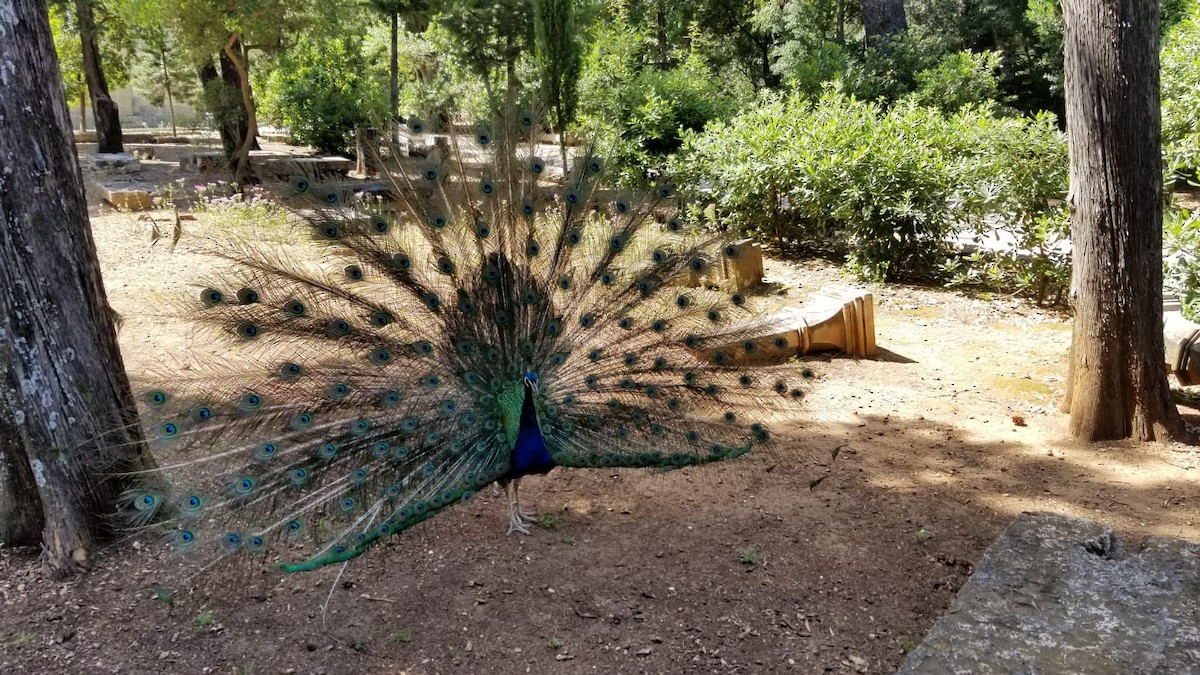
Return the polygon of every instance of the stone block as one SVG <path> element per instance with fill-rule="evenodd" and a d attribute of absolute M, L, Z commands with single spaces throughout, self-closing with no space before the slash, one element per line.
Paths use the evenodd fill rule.
<path fill-rule="evenodd" d="M 113 173 L 126 173 L 140 171 L 140 161 L 131 153 L 122 153 L 95 153 L 88 156 L 89 165 L 95 170 Z"/>
<path fill-rule="evenodd" d="M 226 159 L 224 153 L 220 151 L 202 151 L 200 152 L 184 153 L 180 158 L 179 163 L 181 169 L 199 171 L 203 173 L 207 173 L 219 170 L 226 166 Z"/>
<path fill-rule="evenodd" d="M 760 244 L 747 239 L 734 242 L 727 245 L 726 249 L 733 247 L 736 252 L 734 256 L 722 256 L 721 260 L 722 278 L 729 281 L 731 286 L 739 291 L 743 291 L 761 284 L 765 273 L 762 249 Z"/>
<path fill-rule="evenodd" d="M 988 675 L 1082 673 L 1104 675 L 1200 673 L 1200 544 L 1169 538 L 1150 538 L 1128 551 L 1110 528 L 1098 522 L 1052 513 L 1024 513 L 986 551 L 979 565 L 950 607 L 897 671 L 902 675 L 935 674 Z"/>
<path fill-rule="evenodd" d="M 263 173 L 274 176 L 285 176 L 298 174 L 320 178 L 346 176 L 353 166 L 352 160 L 342 157 L 293 157 L 285 159 L 270 159 L 262 162 Z"/>
<path fill-rule="evenodd" d="M 122 210 L 135 211 L 151 210 L 154 206 L 154 194 L 155 186 L 150 183 L 134 181 L 114 181 L 98 185 L 104 200 L 114 207 Z"/>

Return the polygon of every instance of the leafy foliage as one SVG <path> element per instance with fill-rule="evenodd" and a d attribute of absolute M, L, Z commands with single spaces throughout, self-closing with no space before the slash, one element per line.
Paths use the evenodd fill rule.
<path fill-rule="evenodd" d="M 296 139 L 326 153 L 345 152 L 350 145 L 354 129 L 368 125 L 385 114 L 386 103 L 379 77 L 372 77 L 372 64 L 364 57 L 358 40 L 349 37 L 338 39 L 302 42 L 282 56 L 267 82 L 266 90 L 262 93 L 262 109 L 264 116 L 287 126 Z"/>
<path fill-rule="evenodd" d="M 890 109 L 831 90 L 814 103 L 799 96 L 769 96 L 728 123 L 714 123 L 703 134 L 688 134 L 684 157 L 675 164 L 681 181 L 715 200 L 722 221 L 741 232 L 774 239 L 777 245 L 811 247 L 837 241 L 851 268 L 870 279 L 930 278 L 940 276 L 950 234 L 963 230 L 979 234 L 1003 228 L 1021 251 L 1033 250 L 1048 263 L 1060 225 L 1056 219 L 1066 186 L 1066 144 L 1051 115 L 1034 118 L 997 118 L 986 108 L 970 107 L 952 115 L 906 101 Z"/>
<path fill-rule="evenodd" d="M 1165 42 L 1161 58 L 1162 77 L 1163 141 L 1167 172 L 1193 179 L 1200 168 L 1200 77 L 1200 3 L 1194 2 L 1183 20 L 1171 30 Z"/>
<path fill-rule="evenodd" d="M 709 121 L 728 118 L 735 112 L 737 105 L 733 94 L 697 53 L 690 53 L 678 66 L 665 70 L 641 66 L 643 42 L 640 33 L 626 24 L 615 22 L 599 35 L 585 61 L 580 89 L 581 124 L 607 141 L 611 160 L 620 168 L 623 182 L 637 181 L 662 170 L 669 155 L 681 147 L 684 132 L 701 130 Z"/>
<path fill-rule="evenodd" d="M 946 112 L 952 112 L 971 104 L 979 104 L 997 100 L 1000 96 L 999 83 L 996 75 L 1001 63 L 1000 52 L 989 52 L 977 53 L 966 50 L 946 55 L 933 67 L 918 72 L 915 77 L 916 90 L 912 96 L 916 103 L 940 108 Z"/>
<path fill-rule="evenodd" d="M 1163 235 L 1164 245 L 1163 273 L 1164 277 L 1164 290 L 1179 296 L 1186 317 L 1194 321 L 1200 321 L 1200 214 L 1180 209 L 1170 209 L 1164 215 Z"/>
<path fill-rule="evenodd" d="M 56 53 L 58 58 L 68 105 L 88 95 L 84 77 L 79 27 L 72 5 L 52 2 L 48 5 L 50 25 Z M 129 34 L 129 26 L 127 22 L 111 19 L 107 13 L 97 13 L 97 43 L 100 51 L 101 61 L 110 89 L 115 89 L 129 84 L 133 41 Z"/>

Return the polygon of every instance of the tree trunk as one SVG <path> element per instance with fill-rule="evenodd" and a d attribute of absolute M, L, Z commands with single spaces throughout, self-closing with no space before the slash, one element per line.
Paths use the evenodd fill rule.
<path fill-rule="evenodd" d="M 845 44 L 845 15 L 846 9 L 845 4 L 846 0 L 837 0 L 837 15 L 836 38 L 837 45 L 844 46 Z"/>
<path fill-rule="evenodd" d="M 0 91 L 0 159 L 6 166 L 0 177 L 0 427 L 7 448 L 21 448 L 30 468 L 20 481 L 32 476 L 38 489 L 44 520 L 42 540 L 45 569 L 54 577 L 62 577 L 87 568 L 96 540 L 106 534 L 124 484 L 121 473 L 150 467 L 111 318 L 88 221 L 84 189 L 44 3 L 39 0 L 0 0 L 0 64 L 8 64 Z M 11 465 L 16 453 L 3 452 Z"/>
<path fill-rule="evenodd" d="M 204 103 L 214 118 L 221 140 L 224 154 L 228 158 L 240 144 L 240 137 L 237 133 L 236 128 L 226 120 L 227 109 L 220 100 L 224 95 L 218 89 L 227 86 L 214 62 L 210 59 L 198 68 L 197 74 L 201 84 Z"/>
<path fill-rule="evenodd" d="M 39 534 L 43 526 L 42 505 L 24 448 L 17 442 L 18 432 L 14 421 L 0 415 L 0 547 L 28 546 L 38 544 Z"/>
<path fill-rule="evenodd" d="M 160 62 L 163 78 L 165 96 L 169 111 L 173 137 L 178 137 L 175 112 L 173 104 L 173 98 L 171 88 L 170 74 L 167 62 L 167 53 L 165 49 L 160 49 Z"/>
<path fill-rule="evenodd" d="M 861 0 L 861 9 L 865 32 L 865 38 L 868 43 L 878 38 L 894 35 L 907 29 L 908 25 L 903 0 Z"/>
<path fill-rule="evenodd" d="M 1164 363 L 1162 299 L 1162 193 L 1158 40 L 1159 32 L 1158 3 L 1144 0 L 1068 0 L 1064 2 L 1066 91 L 1071 183 L 1071 228 L 1075 314 L 1067 391 L 1071 435 L 1093 441 L 1131 437 L 1141 440 L 1181 438 L 1185 429 L 1170 394 Z"/>
<path fill-rule="evenodd" d="M 110 95 L 102 66 L 97 40 L 97 31 L 91 0 L 74 0 L 80 31 L 83 68 L 90 96 L 97 136 L 98 153 L 119 153 L 124 151 L 118 108 Z"/>
<path fill-rule="evenodd" d="M 82 75 L 80 75 L 80 83 L 81 85 L 79 97 L 80 127 L 81 133 L 86 131 L 86 112 L 87 90 L 86 86 L 82 82 Z"/>
<path fill-rule="evenodd" d="M 237 72 L 242 102 L 245 113 L 245 134 L 235 155 L 230 159 L 235 180 L 243 185 L 259 183 L 250 162 L 250 151 L 256 147 L 258 130 L 255 107 L 244 52 L 241 48 L 240 35 L 234 32 L 229 38 L 224 47 L 224 53 Z"/>
<path fill-rule="evenodd" d="M 398 12 L 392 12 L 390 20 L 390 107 L 393 124 L 397 123 L 399 116 L 399 90 L 398 67 L 398 46 L 399 16 Z"/>

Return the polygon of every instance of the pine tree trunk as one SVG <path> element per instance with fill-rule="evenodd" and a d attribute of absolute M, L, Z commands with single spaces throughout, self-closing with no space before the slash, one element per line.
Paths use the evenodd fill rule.
<path fill-rule="evenodd" d="M 865 37 L 868 43 L 877 38 L 891 36 L 906 30 L 908 26 L 903 0 L 861 0 L 861 10 L 865 32 Z"/>
<path fill-rule="evenodd" d="M 17 458 L 14 447 L 23 451 L 29 472 L 12 471 L 25 484 L 31 474 L 38 490 L 44 521 L 42 539 L 45 568 L 54 578 L 86 569 L 97 540 L 106 534 L 124 485 L 118 473 L 152 466 L 140 434 L 136 411 L 118 347 L 89 226 L 83 185 L 44 3 L 39 0 L 0 0 L 0 64 L 7 64 L 5 86 L 0 87 L 0 157 L 6 168 L 0 175 L 0 431 L 5 437 L 4 457 L 10 467 Z"/>
<path fill-rule="evenodd" d="M 1070 150 L 1071 208 L 1075 310 L 1066 407 L 1070 412 L 1070 433 L 1090 441 L 1132 437 L 1141 440 L 1181 438 L 1185 429 L 1170 394 L 1164 363 L 1162 296 L 1162 193 L 1158 41 L 1159 31 L 1158 3 L 1145 0 L 1068 0 L 1064 1 L 1067 120 Z"/>
<path fill-rule="evenodd" d="M 124 151 L 122 133 L 117 106 L 111 97 L 103 70 L 97 40 L 97 31 L 91 0 L 75 0 L 75 4 L 80 32 L 83 69 L 90 95 L 97 137 L 98 153 L 119 153 Z"/>

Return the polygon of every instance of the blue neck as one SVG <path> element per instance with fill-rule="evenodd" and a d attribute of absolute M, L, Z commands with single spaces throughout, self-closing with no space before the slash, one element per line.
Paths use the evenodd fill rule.
<path fill-rule="evenodd" d="M 512 454 L 511 468 L 509 478 L 519 478 L 526 475 L 547 473 L 554 465 L 541 433 L 531 391 L 526 387 L 521 413 L 518 435 Z"/>

